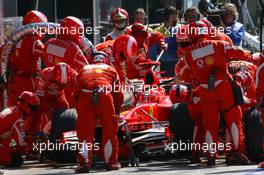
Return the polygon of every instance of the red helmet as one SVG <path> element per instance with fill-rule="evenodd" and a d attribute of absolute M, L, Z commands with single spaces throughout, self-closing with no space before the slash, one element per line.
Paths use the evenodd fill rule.
<path fill-rule="evenodd" d="M 139 23 L 134 23 L 131 28 L 131 35 L 136 39 L 138 43 L 142 43 L 143 42 L 147 39 L 148 35 L 148 33 L 145 28 L 143 24 Z"/>
<path fill-rule="evenodd" d="M 38 97 L 31 92 L 27 91 L 23 91 L 18 98 L 19 101 L 23 101 L 28 103 L 29 104 L 33 106 L 37 106 L 40 105 L 40 101 Z"/>
<path fill-rule="evenodd" d="M 84 35 L 84 26 L 81 20 L 77 18 L 72 16 L 69 16 L 62 19 L 60 27 L 60 35 L 72 40 L 76 41 L 77 40 Z"/>
<path fill-rule="evenodd" d="M 92 58 L 90 62 L 90 64 L 102 63 L 110 65 L 110 61 L 109 56 L 105 53 L 101 51 L 98 51 L 94 53 Z"/>
<path fill-rule="evenodd" d="M 245 92 L 254 84 L 254 80 L 250 73 L 247 71 L 240 71 L 236 73 L 235 76 L 234 76 L 238 83 L 239 82 L 241 86 L 242 87 L 244 92 Z"/>
<path fill-rule="evenodd" d="M 134 37 L 133 37 L 129 35 L 122 35 L 115 39 L 115 40 L 113 44 L 113 51 L 116 62 L 122 62 L 128 59 L 132 59 L 136 55 L 138 51 L 138 47 L 137 42 Z"/>
<path fill-rule="evenodd" d="M 32 92 L 24 91 L 23 91 L 18 98 L 18 105 L 20 109 L 28 114 L 29 113 L 32 111 L 36 111 L 37 110 L 39 105 L 40 105 L 40 101 L 38 97 L 34 94 Z"/>
<path fill-rule="evenodd" d="M 190 94 L 190 92 L 187 86 L 180 84 L 177 84 L 173 85 L 170 91 L 170 99 L 172 103 L 178 103 L 187 102 L 189 98 Z"/>
<path fill-rule="evenodd" d="M 52 72 L 51 79 L 51 81 L 55 82 L 60 85 L 65 85 L 72 81 L 74 77 L 73 78 L 74 74 L 74 71 L 68 64 L 64 63 L 60 62 L 62 63 L 58 63 L 54 68 Z"/>
<path fill-rule="evenodd" d="M 192 42 L 196 42 L 198 38 L 207 38 L 209 35 L 209 29 L 205 23 L 201 21 L 198 21 L 194 22 L 189 25 L 189 29 L 188 36 L 191 40 Z"/>
<path fill-rule="evenodd" d="M 128 15 L 127 11 L 121 8 L 117 8 L 112 12 L 110 21 L 113 26 L 119 30 L 123 30 L 125 27 L 129 25 L 128 16 Z"/>
<path fill-rule="evenodd" d="M 42 13 L 38 11 L 34 10 L 29 11 L 26 15 L 25 15 L 23 19 L 22 24 L 25 25 L 33 23 L 44 22 L 48 22 L 48 20 L 46 16 Z"/>

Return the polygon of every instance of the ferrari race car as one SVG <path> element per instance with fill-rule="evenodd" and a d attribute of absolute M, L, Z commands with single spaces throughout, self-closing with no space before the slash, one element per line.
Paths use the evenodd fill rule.
<path fill-rule="evenodd" d="M 138 101 L 138 93 L 129 92 L 124 94 L 125 96 L 122 112 L 119 117 L 119 129 L 118 133 L 119 145 L 119 160 L 130 160 L 131 165 L 138 165 L 138 157 L 142 155 L 146 155 L 158 153 L 165 150 L 165 145 L 170 142 L 169 131 L 169 123 L 170 109 L 172 104 L 169 98 L 169 96 L 164 93 L 160 97 L 159 102 L 150 102 Z M 74 109 L 68 109 L 59 111 L 53 115 L 51 134 L 51 138 L 55 141 L 72 144 L 77 144 L 78 140 L 75 129 L 77 115 Z M 71 153 L 68 151 L 57 151 L 56 160 L 61 161 L 66 161 L 70 153 L 72 156 L 76 153 Z M 101 135 L 102 129 L 99 120 L 97 123 L 95 138 L 95 143 L 101 143 Z M 133 86 L 139 86 L 145 83 L 141 80 L 134 80 L 132 82 Z M 141 99 L 152 95 L 156 96 L 158 94 L 146 94 L 140 94 Z M 157 91 L 157 93 L 166 91 L 162 88 Z M 164 79 L 163 82 L 171 81 L 172 80 Z"/>

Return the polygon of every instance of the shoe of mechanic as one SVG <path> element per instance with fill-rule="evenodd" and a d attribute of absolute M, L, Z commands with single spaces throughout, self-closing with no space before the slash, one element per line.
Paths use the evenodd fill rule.
<path fill-rule="evenodd" d="M 190 163 L 193 164 L 201 163 L 201 160 L 199 156 L 192 156 L 190 160 Z"/>
<path fill-rule="evenodd" d="M 114 170 L 119 170 L 121 168 L 121 164 L 117 161 L 115 162 L 109 163 L 107 164 L 107 168 L 105 168 L 109 171 Z"/>
<path fill-rule="evenodd" d="M 250 165 L 251 163 L 251 162 L 247 156 L 245 154 L 241 153 L 229 153 L 231 154 L 227 154 L 226 157 L 226 164 L 229 165 Z"/>
<path fill-rule="evenodd" d="M 215 166 L 216 162 L 215 164 L 215 157 L 209 157 L 207 162 L 207 166 Z"/>
<path fill-rule="evenodd" d="M 89 166 L 85 165 L 77 167 L 77 169 L 75 171 L 76 174 L 89 173 L 90 171 L 90 170 Z"/>

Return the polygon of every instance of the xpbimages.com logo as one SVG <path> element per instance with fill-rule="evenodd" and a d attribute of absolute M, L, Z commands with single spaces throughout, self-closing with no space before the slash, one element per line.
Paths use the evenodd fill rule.
<path fill-rule="evenodd" d="M 131 84 L 127 84 L 121 85 L 115 83 L 117 82 L 114 82 L 113 85 L 99 85 L 98 92 L 108 94 L 108 93 L 117 92 L 126 92 L 141 93 L 145 95 L 149 95 L 154 91 L 158 91 L 165 92 L 165 90 L 161 84 L 161 86 L 155 85 L 148 85 L 140 84 L 136 86 Z"/>
<path fill-rule="evenodd" d="M 57 35 L 62 35 L 69 34 L 74 35 L 79 34 L 80 36 L 89 35 L 96 35 L 100 34 L 100 27 L 90 27 L 88 26 L 83 28 L 69 27 L 62 27 L 54 28 L 54 26 L 51 26 L 49 25 L 45 27 L 38 26 L 34 26 L 33 29 L 33 34 L 37 34 L 46 35 L 44 34 L 52 35 L 56 34 Z"/>
<path fill-rule="evenodd" d="M 165 33 L 166 35 L 170 35 L 172 37 L 176 36 L 178 34 L 182 34 L 180 35 L 186 34 L 188 35 L 201 33 L 206 34 L 210 34 L 210 37 L 216 37 L 218 33 L 224 33 L 228 35 L 229 34 L 231 34 L 231 27 L 208 27 L 202 27 L 198 28 L 194 27 L 189 27 L 183 28 L 176 26 L 178 27 L 165 27 Z"/>
<path fill-rule="evenodd" d="M 186 151 L 199 150 L 205 152 L 215 153 L 218 151 L 222 151 L 226 150 L 227 151 L 231 150 L 231 143 L 225 143 L 227 144 L 221 143 L 210 143 L 212 144 L 204 143 L 198 143 L 186 142 L 188 143 L 183 142 L 180 140 L 179 142 L 175 142 L 165 143 L 165 151 L 170 151 L 168 152 L 174 153 L 178 151 Z"/>
<path fill-rule="evenodd" d="M 78 151 L 81 153 L 82 153 L 88 150 L 90 151 L 91 150 L 97 151 L 100 149 L 99 144 L 100 143 L 85 143 L 87 142 L 79 143 L 73 143 L 75 144 L 67 143 L 55 142 L 51 142 L 48 140 L 47 142 L 43 143 L 33 143 L 33 151 L 37 151 L 40 153 L 44 152 L 45 151 Z"/>

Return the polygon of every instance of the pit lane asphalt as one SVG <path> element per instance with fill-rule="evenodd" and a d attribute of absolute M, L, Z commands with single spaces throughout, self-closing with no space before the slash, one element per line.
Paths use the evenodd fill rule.
<path fill-rule="evenodd" d="M 156 175 L 163 175 L 186 174 L 191 174 L 195 175 L 200 174 L 253 174 L 264 174 L 264 169 L 257 168 L 257 165 L 237 166 L 229 166 L 225 165 L 223 158 L 218 159 L 215 167 L 207 167 L 204 160 L 199 164 L 189 164 L 189 161 L 185 158 L 167 158 L 165 157 L 154 160 L 145 160 L 141 163 L 139 167 L 125 167 L 117 171 L 105 171 L 103 162 L 98 164 L 95 168 L 90 171 L 91 174 L 100 175 L 123 175 L 127 174 L 138 175 L 149 175 L 147 174 Z M 0 168 L 4 171 L 4 175 L 46 175 L 73 174 L 77 164 L 59 164 L 52 162 L 44 163 L 40 163 L 36 161 L 27 161 L 20 169 L 4 168 Z"/>

